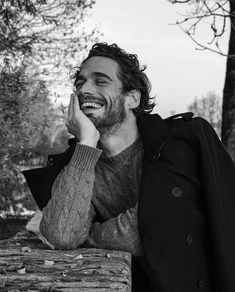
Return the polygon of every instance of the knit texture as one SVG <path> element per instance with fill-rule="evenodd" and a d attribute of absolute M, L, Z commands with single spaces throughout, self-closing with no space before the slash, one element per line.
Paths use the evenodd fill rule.
<path fill-rule="evenodd" d="M 95 176 L 95 166 L 102 151 L 98 149 L 77 143 L 74 153 L 68 165 L 60 172 L 55 181 L 52 188 L 52 197 L 45 208 L 42 210 L 43 216 L 40 225 L 40 231 L 45 238 L 58 249 L 74 249 L 83 243 L 87 238 L 91 224 L 91 201 Z"/>
<path fill-rule="evenodd" d="M 77 144 L 75 151 L 70 162 L 57 177 L 53 185 L 52 192 L 52 198 L 43 210 L 43 217 L 40 226 L 41 233 L 57 248 L 69 249 L 77 247 L 86 241 L 90 245 L 95 247 L 117 249 L 129 251 L 135 256 L 139 256 L 143 253 L 139 237 L 137 217 L 138 199 L 139 186 L 141 178 L 142 161 L 143 151 L 142 143 L 140 138 L 120 153 L 112 157 L 106 157 L 101 150 L 84 145 Z M 95 222 L 97 213 L 103 222 Z"/>
<path fill-rule="evenodd" d="M 106 157 L 103 152 L 95 168 L 95 179 L 92 202 L 99 214 L 104 222 L 100 223 L 94 223 L 90 231 L 90 235 L 93 240 L 93 246 L 97 247 L 106 248 L 119 249 L 131 252 L 135 256 L 139 256 L 143 253 L 140 241 L 138 229 L 137 210 L 138 212 L 138 195 L 140 186 L 142 167 L 143 148 L 141 139 L 140 138 L 120 153 L 112 157 Z"/>

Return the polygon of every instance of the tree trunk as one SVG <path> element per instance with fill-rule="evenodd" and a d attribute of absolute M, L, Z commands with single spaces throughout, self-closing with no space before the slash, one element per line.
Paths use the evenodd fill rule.
<path fill-rule="evenodd" d="M 226 76 L 223 94 L 223 102 L 222 125 L 222 132 L 221 134 L 222 142 L 235 163 L 235 0 L 230 0 L 230 12 L 233 16 L 231 18 L 231 27 L 229 45 L 228 54 L 229 56 L 227 60 Z"/>

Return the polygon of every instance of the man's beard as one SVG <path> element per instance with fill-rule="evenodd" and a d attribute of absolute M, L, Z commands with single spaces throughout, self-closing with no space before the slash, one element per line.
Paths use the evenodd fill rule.
<path fill-rule="evenodd" d="M 95 126 L 100 133 L 101 137 L 103 135 L 110 136 L 116 133 L 120 125 L 126 118 L 126 114 L 124 106 L 124 98 L 121 94 L 120 96 L 118 96 L 113 100 L 111 100 L 104 113 L 103 116 L 94 117 L 91 113 L 91 115 L 87 115 L 89 119 L 93 122 Z"/>

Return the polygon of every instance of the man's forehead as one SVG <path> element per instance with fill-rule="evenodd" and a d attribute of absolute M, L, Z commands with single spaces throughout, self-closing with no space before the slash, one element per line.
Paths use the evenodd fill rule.
<path fill-rule="evenodd" d="M 105 74 L 110 76 L 113 77 L 117 77 L 117 74 L 119 67 L 118 63 L 114 60 L 110 58 L 106 57 L 98 56 L 94 56 L 85 61 L 82 66 L 81 69 L 80 73 L 83 75 L 91 74 L 95 72 L 105 73 Z"/>

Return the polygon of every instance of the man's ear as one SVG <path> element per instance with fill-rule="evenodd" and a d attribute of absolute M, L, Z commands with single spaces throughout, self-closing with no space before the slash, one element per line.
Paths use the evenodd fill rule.
<path fill-rule="evenodd" d="M 128 109 L 132 110 L 138 107 L 140 103 L 141 97 L 141 95 L 140 90 L 136 89 L 129 91 L 127 97 L 127 103 Z"/>

